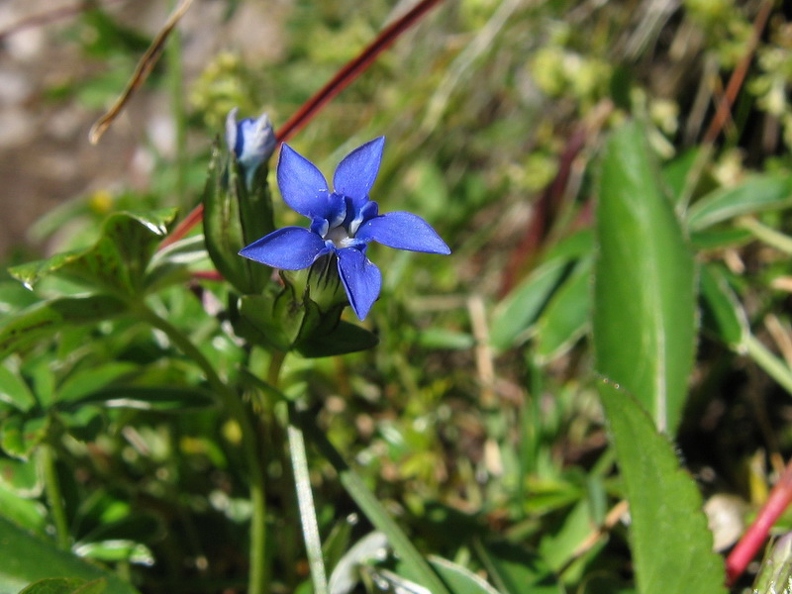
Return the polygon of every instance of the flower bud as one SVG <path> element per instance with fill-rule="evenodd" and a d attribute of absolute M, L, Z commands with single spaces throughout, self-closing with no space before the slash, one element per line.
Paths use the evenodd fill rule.
<path fill-rule="evenodd" d="M 268 172 L 267 163 L 277 142 L 266 114 L 256 120 L 248 119 L 236 122 L 237 111 L 235 107 L 228 115 L 226 123 L 225 146 L 219 141 L 215 143 L 203 198 L 204 212 L 204 234 L 207 250 L 218 271 L 242 294 L 259 293 L 270 283 L 271 269 L 242 262 L 236 253 L 245 245 L 257 238 L 274 230 L 271 197 L 267 180 Z"/>
<path fill-rule="evenodd" d="M 295 271 L 284 270 L 280 272 L 285 282 L 292 286 L 296 296 L 304 301 L 309 300 L 313 302 L 323 314 L 347 304 L 348 300 L 344 287 L 339 276 L 336 258 L 335 254 L 328 254 L 319 258 L 308 268 Z"/>
<path fill-rule="evenodd" d="M 269 159 L 273 152 L 277 143 L 273 128 L 266 114 L 261 115 L 258 119 L 247 118 L 237 122 L 238 108 L 233 108 L 229 113 L 226 120 L 226 131 L 225 138 L 229 150 L 234 156 L 244 176 L 247 189 L 251 190 L 254 176 L 256 171 L 261 164 Z"/>

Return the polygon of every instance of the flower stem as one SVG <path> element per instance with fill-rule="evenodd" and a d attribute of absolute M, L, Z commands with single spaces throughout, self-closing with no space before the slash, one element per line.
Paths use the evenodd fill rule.
<path fill-rule="evenodd" d="M 47 443 L 42 443 L 39 448 L 39 460 L 42 468 L 47 499 L 55 528 L 58 547 L 62 550 L 68 551 L 71 545 L 67 518 L 56 467 L 56 459 L 53 447 Z"/>
<path fill-rule="evenodd" d="M 204 373 L 208 382 L 234 420 L 239 424 L 242 435 L 242 445 L 247 465 L 252 510 L 250 556 L 250 568 L 248 594 L 268 594 L 270 578 L 266 547 L 267 542 L 266 507 L 264 472 L 255 431 L 248 411 L 236 393 L 223 382 L 210 362 L 190 339 L 183 332 L 145 305 L 141 304 L 135 308 L 136 313 L 153 327 L 163 332 L 181 351 L 198 365 Z"/>

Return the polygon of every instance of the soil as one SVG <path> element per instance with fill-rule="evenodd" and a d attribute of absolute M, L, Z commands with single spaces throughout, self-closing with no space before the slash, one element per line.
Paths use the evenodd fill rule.
<path fill-rule="evenodd" d="M 48 246 L 36 245 L 28 230 L 33 222 L 58 204 L 100 190 L 116 191 L 122 188 L 147 188 L 155 152 L 166 157 L 173 152 L 174 134 L 169 99 L 164 92 L 143 88 L 130 103 L 125 112 L 95 147 L 88 142 L 88 130 L 103 110 L 90 108 L 77 98 L 52 100 L 52 89 L 77 84 L 112 66 L 85 54 L 79 40 L 80 3 L 48 0 L 1 0 L 0 5 L 0 181 L 0 258 L 6 260 L 14 247 L 24 245 L 46 253 Z M 241 53 L 245 60 L 273 61 L 282 49 L 279 22 L 287 7 L 276 0 L 240 3 L 231 17 L 227 19 L 228 2 L 217 0 L 195 0 L 179 26 L 183 44 L 185 90 L 213 56 L 224 48 Z M 161 0 L 105 0 L 99 3 L 119 22 L 152 38 L 167 20 L 169 3 Z M 44 16 L 32 25 L 27 19 Z M 69 14 L 58 14 L 64 8 Z"/>

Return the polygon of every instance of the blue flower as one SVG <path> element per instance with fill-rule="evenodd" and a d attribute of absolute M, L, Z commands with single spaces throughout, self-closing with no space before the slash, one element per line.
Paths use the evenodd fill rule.
<path fill-rule="evenodd" d="M 334 174 L 332 190 L 316 166 L 287 145 L 283 145 L 277 169 L 277 180 L 284 201 L 293 209 L 311 220 L 310 229 L 299 227 L 286 227 L 273 232 L 242 249 L 240 255 L 275 268 L 286 270 L 298 270 L 306 268 L 325 255 L 335 256 L 339 275 L 351 306 L 361 321 L 365 318 L 381 290 L 381 272 L 366 256 L 368 242 L 376 241 L 391 248 L 448 255 L 451 250 L 429 224 L 418 216 L 407 212 L 378 213 L 378 204 L 370 200 L 368 194 L 378 174 L 385 138 L 379 137 L 355 149 L 340 162 Z"/>
<path fill-rule="evenodd" d="M 257 119 L 247 118 L 237 122 L 237 116 L 238 108 L 233 108 L 229 113 L 226 119 L 226 132 L 225 137 L 228 148 L 235 156 L 244 174 L 247 188 L 251 189 L 253 178 L 258 167 L 271 156 L 277 143 L 273 128 L 266 114 L 264 114 Z"/>

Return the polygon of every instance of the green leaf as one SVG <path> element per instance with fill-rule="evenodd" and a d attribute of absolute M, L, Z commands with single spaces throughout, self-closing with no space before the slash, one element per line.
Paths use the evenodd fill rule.
<path fill-rule="evenodd" d="M 505 594 L 562 594 L 564 591 L 552 571 L 540 556 L 520 546 L 505 541 L 483 544 L 479 540 L 475 548 L 493 583 Z"/>
<path fill-rule="evenodd" d="M 200 410 L 216 406 L 216 400 L 211 392 L 195 387 L 167 386 L 143 386 L 113 385 L 95 391 L 70 401 L 59 403 L 58 408 L 62 410 L 76 410 L 88 404 L 94 404 L 109 408 L 124 408 L 140 410 L 153 410 L 163 412 L 175 412 L 180 413 Z"/>
<path fill-rule="evenodd" d="M 209 266 L 209 258 L 205 248 L 203 235 L 198 235 L 185 238 L 155 252 L 150 261 L 145 280 L 146 292 L 153 293 L 171 285 L 184 283 L 190 279 L 190 266 L 203 262 Z"/>
<path fill-rule="evenodd" d="M 741 215 L 763 211 L 787 208 L 792 204 L 792 176 L 768 175 L 756 175 L 747 178 L 743 183 L 731 188 L 720 188 L 703 197 L 690 207 L 686 217 L 688 228 L 694 232 L 731 218 Z"/>
<path fill-rule="evenodd" d="M 23 589 L 19 594 L 95 594 L 100 594 L 105 591 L 107 585 L 106 581 L 101 579 L 90 582 L 80 578 L 45 578 L 34 583 Z M 86 586 L 90 586 L 90 588 L 86 590 Z"/>
<path fill-rule="evenodd" d="M 515 345 L 534 323 L 563 279 L 578 259 L 591 252 L 593 248 L 593 234 L 587 230 L 572 235 L 554 247 L 545 257 L 542 264 L 533 270 L 498 306 L 494 312 L 490 335 L 490 344 L 497 349 L 504 350 Z"/>
<path fill-rule="evenodd" d="M 107 580 L 104 578 L 100 578 L 86 583 L 73 592 L 72 594 L 104 594 L 107 590 Z"/>
<path fill-rule="evenodd" d="M 125 539 L 118 539 L 114 540 L 100 541 L 75 545 L 74 552 L 81 557 L 106 562 L 119 562 L 123 561 L 135 564 L 150 566 L 154 564 L 154 559 L 150 549 L 146 546 L 140 543 Z"/>
<path fill-rule="evenodd" d="M 387 552 L 387 538 L 383 533 L 375 531 L 369 533 L 360 539 L 344 554 L 338 560 L 334 567 L 328 583 L 329 594 L 350 594 L 359 581 L 360 567 L 367 564 L 383 560 Z"/>
<path fill-rule="evenodd" d="M 57 390 L 57 400 L 62 401 L 70 401 L 77 400 L 86 395 L 94 392 L 136 369 L 137 365 L 127 362 L 110 362 L 104 364 L 91 367 L 87 369 L 81 369 L 68 376 Z"/>
<path fill-rule="evenodd" d="M 38 501 L 21 496 L 9 489 L 4 485 L 0 483 L 0 507 L 3 516 L 11 520 L 20 527 L 27 529 L 43 536 L 46 534 L 48 515 L 47 509 Z"/>
<path fill-rule="evenodd" d="M 569 261 L 561 259 L 557 259 L 547 262 L 534 270 L 510 295 L 499 304 L 493 315 L 490 337 L 490 342 L 495 349 L 502 350 L 508 349 L 518 343 L 521 335 L 534 323 L 553 292 L 557 287 L 570 265 Z"/>
<path fill-rule="evenodd" d="M 578 547 L 591 533 L 592 526 L 596 525 L 591 513 L 592 511 L 589 504 L 584 498 L 576 503 L 565 517 L 555 533 L 548 533 L 543 536 L 539 544 L 539 552 L 546 563 L 555 571 L 559 571 L 575 559 L 575 552 Z M 580 571 L 581 567 L 577 566 L 576 570 Z M 567 573 L 565 579 L 570 579 Z"/>
<path fill-rule="evenodd" d="M 365 573 L 368 573 L 375 579 L 371 580 L 378 584 L 379 588 L 387 592 L 396 592 L 399 594 L 431 594 L 430 590 L 416 582 L 384 568 L 369 568 L 364 566 L 361 570 Z"/>
<path fill-rule="evenodd" d="M 749 331 L 748 322 L 744 312 L 735 295 L 720 271 L 714 265 L 703 265 L 700 271 L 700 281 L 702 300 L 702 321 L 704 328 L 716 336 L 732 349 L 744 351 L 743 342 Z"/>
<path fill-rule="evenodd" d="M 681 469 L 673 447 L 666 437 L 658 433 L 652 420 L 634 398 L 609 381 L 602 381 L 598 386 L 618 462 L 631 515 L 630 540 L 638 590 L 642 594 L 725 594 L 725 573 L 722 558 L 712 551 L 713 540 L 703 510 L 702 498 L 692 477 Z"/>
<path fill-rule="evenodd" d="M 691 170 L 700 156 L 700 150 L 697 148 L 690 149 L 678 155 L 672 160 L 664 165 L 662 169 L 662 179 L 670 194 L 675 204 L 679 202 L 682 197 Z"/>
<path fill-rule="evenodd" d="M 490 585 L 484 579 L 462 566 L 445 559 L 434 556 L 429 558 L 431 564 L 449 588 L 453 594 L 499 594 L 497 590 Z"/>
<path fill-rule="evenodd" d="M 29 387 L 22 377 L 17 373 L 11 370 L 5 365 L 0 364 L 0 401 L 7 403 L 19 410 L 25 412 L 29 410 L 36 405 L 36 399 Z"/>
<path fill-rule="evenodd" d="M 740 247 L 754 240 L 753 234 L 746 229 L 735 227 L 714 227 L 700 231 L 692 232 L 690 238 L 691 244 L 695 251 L 712 250 L 717 250 L 729 247 Z"/>
<path fill-rule="evenodd" d="M 39 580 L 48 578 L 65 577 L 91 581 L 102 579 L 107 581 L 107 591 L 116 594 L 138 594 L 132 586 L 113 575 L 85 562 L 66 552 L 57 549 L 53 542 L 35 537 L 0 516 L 0 594 L 16 594 L 23 588 Z M 82 594 L 96 594 L 96 590 L 76 591 Z M 72 589 L 71 594 L 77 594 Z"/>
<path fill-rule="evenodd" d="M 341 355 L 373 348 L 378 344 L 379 340 L 373 333 L 362 327 L 342 320 L 331 333 L 311 337 L 303 343 L 298 344 L 297 349 L 303 356 L 310 358 Z"/>
<path fill-rule="evenodd" d="M 112 543 L 142 543 L 151 542 L 162 537 L 164 533 L 161 520 L 152 514 L 132 512 L 114 521 L 106 516 L 99 519 L 99 524 L 91 531 L 80 537 L 80 541 L 74 548 L 93 543 L 103 543 L 103 546 L 110 546 L 116 550 L 121 545 L 112 545 Z"/>
<path fill-rule="evenodd" d="M 29 419 L 23 419 L 16 415 L 5 420 L 0 428 L 0 446 L 8 455 L 21 460 L 27 460 L 35 449 L 46 437 L 50 421 L 45 417 L 36 417 Z"/>
<path fill-rule="evenodd" d="M 465 350 L 472 349 L 476 343 L 475 337 L 468 332 L 457 331 L 445 328 L 435 327 L 431 327 L 424 330 L 419 331 L 416 337 L 416 343 L 427 349 L 434 350 Z"/>
<path fill-rule="evenodd" d="M 535 353 L 540 364 L 549 362 L 566 352 L 585 332 L 589 322 L 591 313 L 591 298 L 592 258 L 585 258 L 576 265 L 574 270 L 552 297 L 538 320 Z"/>
<path fill-rule="evenodd" d="M 125 312 L 126 304 L 118 298 L 108 295 L 93 295 L 95 296 L 61 298 L 43 302 L 27 309 L 6 320 L 0 327 L 0 360 L 45 338 L 51 337 L 56 332 L 65 326 L 71 325 L 94 324 L 100 321 L 114 317 Z"/>
<path fill-rule="evenodd" d="M 35 464 L 7 458 L 0 458 L 0 485 L 5 486 L 21 496 L 30 497 L 36 497 L 41 494 L 42 485 L 41 478 Z"/>
<path fill-rule="evenodd" d="M 5 315 L 33 305 L 39 300 L 38 296 L 15 281 L 8 281 L 0 282 L 0 315 Z"/>
<path fill-rule="evenodd" d="M 143 291 L 146 269 L 158 243 L 167 232 L 167 226 L 175 217 L 176 209 L 166 209 L 143 214 L 123 212 L 113 214 L 105 221 L 100 238 L 91 248 L 60 254 L 47 259 L 17 266 L 8 271 L 30 289 L 43 278 L 55 273 L 79 280 L 93 287 L 121 295 L 136 295 Z"/>
<path fill-rule="evenodd" d="M 438 575 L 440 575 L 452 594 L 500 594 L 497 590 L 487 583 L 484 579 L 462 566 L 442 558 L 436 557 L 430 557 L 429 561 Z M 376 583 L 387 583 L 390 587 L 389 591 L 413 594 L 424 594 L 432 591 L 420 582 L 413 571 L 406 563 L 402 562 L 397 565 L 397 573 L 381 568 L 371 568 L 367 571 L 376 577 Z"/>
<path fill-rule="evenodd" d="M 632 392 L 652 416 L 660 429 L 674 434 L 686 399 L 688 379 L 693 364 L 696 331 L 695 308 L 695 272 L 693 258 L 670 203 L 660 192 L 658 179 L 641 127 L 632 122 L 616 131 L 607 144 L 601 167 L 597 221 L 598 257 L 595 265 L 593 335 L 598 371 Z"/>

